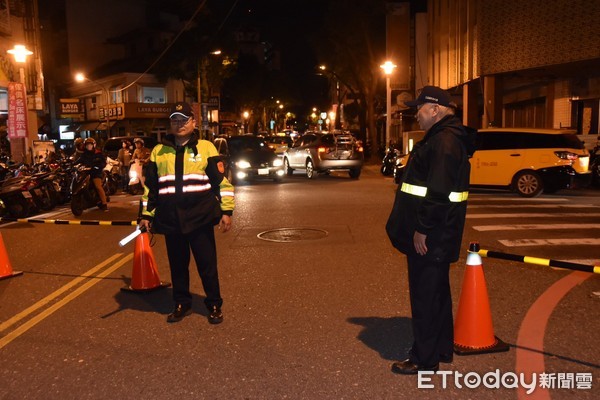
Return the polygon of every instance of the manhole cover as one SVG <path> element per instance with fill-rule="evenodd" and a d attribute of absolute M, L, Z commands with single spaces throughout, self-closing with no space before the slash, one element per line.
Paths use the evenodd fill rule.
<path fill-rule="evenodd" d="M 257 235 L 258 238 L 262 240 L 277 242 L 290 242 L 297 241 L 316 240 L 324 238 L 328 236 L 328 232 L 320 229 L 306 228 L 280 228 L 262 232 Z"/>

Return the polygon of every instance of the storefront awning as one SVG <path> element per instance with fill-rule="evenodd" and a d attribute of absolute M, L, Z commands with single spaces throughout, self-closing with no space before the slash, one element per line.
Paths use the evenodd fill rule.
<path fill-rule="evenodd" d="M 86 131 L 93 131 L 97 129 L 98 123 L 99 122 L 86 122 L 84 123 L 83 123 L 78 127 L 77 132 Z"/>
<path fill-rule="evenodd" d="M 107 122 L 103 121 L 105 122 L 101 122 L 96 126 L 95 130 L 104 131 L 108 130 L 107 129 Z M 115 124 L 118 121 L 110 121 L 108 127 L 108 129 L 112 128 Z"/>

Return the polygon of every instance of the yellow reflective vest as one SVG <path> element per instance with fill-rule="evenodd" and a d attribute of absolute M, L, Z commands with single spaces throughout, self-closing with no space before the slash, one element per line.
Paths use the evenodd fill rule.
<path fill-rule="evenodd" d="M 231 215 L 234 209 L 234 188 L 224 175 L 224 165 L 214 145 L 207 140 L 199 140 L 195 133 L 185 146 L 175 146 L 173 135 L 167 135 L 163 143 L 156 146 L 152 151 L 149 162 L 144 171 L 144 181 L 145 189 L 142 198 L 142 218 L 152 221 L 153 232 L 165 234 L 180 233 L 186 234 L 208 224 L 216 225 L 223 214 Z"/>

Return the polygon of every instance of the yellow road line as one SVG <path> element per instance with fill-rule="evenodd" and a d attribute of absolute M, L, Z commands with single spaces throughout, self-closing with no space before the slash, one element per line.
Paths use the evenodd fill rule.
<path fill-rule="evenodd" d="M 0 350 L 12 341 L 68 303 L 80 295 L 99 282 L 101 279 L 91 279 L 58 302 L 23 324 L 16 329 L 0 339 Z M 43 306 L 82 280 L 91 277 L 82 277 L 73 280 L 53 293 L 1 325 L 1 331 Z M 90 278 L 103 278 L 107 276 L 118 269 L 124 264 L 134 257 L 132 252 L 113 265 L 96 276 Z M 118 253 L 89 271 L 85 275 L 94 273 L 122 255 L 122 253 Z"/>
<path fill-rule="evenodd" d="M 9 327 L 45 305 L 82 281 L 89 278 L 98 271 L 119 257 L 123 255 L 123 253 L 117 253 L 101 263 L 84 273 L 84 275 L 73 280 L 31 306 L 8 320 L 0 324 L 0 332 L 2 332 Z"/>

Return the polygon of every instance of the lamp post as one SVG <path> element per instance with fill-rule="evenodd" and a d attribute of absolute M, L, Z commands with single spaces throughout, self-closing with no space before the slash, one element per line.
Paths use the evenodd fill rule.
<path fill-rule="evenodd" d="M 205 65 L 208 60 L 205 56 L 201 56 L 198 60 L 197 83 L 197 92 L 198 110 L 198 114 L 195 119 L 200 133 L 201 138 L 207 132 L 202 132 L 206 129 L 208 129 L 208 120 L 205 120 L 204 115 L 202 101 L 202 78 L 205 69 Z M 221 55 L 223 51 L 217 49 L 217 50 L 212 51 L 208 54 L 215 55 Z"/>
<path fill-rule="evenodd" d="M 386 61 L 384 64 L 380 65 L 384 72 L 386 76 L 386 121 L 385 144 L 386 149 L 390 140 L 391 118 L 391 87 L 390 78 L 392 73 L 396 66 L 392 61 Z"/>
<path fill-rule="evenodd" d="M 248 132 L 248 121 L 250 114 L 248 111 L 244 111 L 242 115 L 243 116 L 244 126 L 244 134 L 247 134 Z"/>
<path fill-rule="evenodd" d="M 78 82 L 89 82 L 99 87 L 102 91 L 102 92 L 106 97 L 106 111 L 105 115 L 106 123 L 107 137 L 110 137 L 110 99 L 110 95 L 109 90 L 102 85 L 96 81 L 86 77 L 83 73 L 77 73 L 75 76 L 75 80 Z"/>
<path fill-rule="evenodd" d="M 11 139 L 11 153 L 14 159 L 18 154 L 20 158 L 14 161 L 24 161 L 27 147 L 28 129 L 27 113 L 29 108 L 27 102 L 27 94 L 24 65 L 27 61 L 27 57 L 34 54 L 23 45 L 16 44 L 12 49 L 7 50 L 7 53 L 12 55 L 19 66 L 19 82 L 22 86 L 22 92 L 23 96 L 15 100 L 24 104 L 15 104 L 16 108 L 22 110 L 9 110 L 9 116 L 16 121 L 9 121 L 9 136 Z M 15 115 L 18 113 L 23 113 L 23 115 Z"/>

